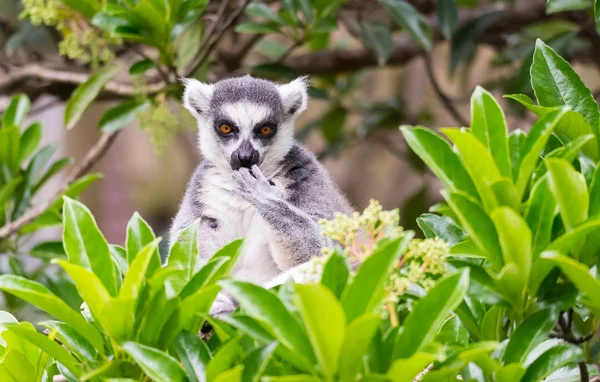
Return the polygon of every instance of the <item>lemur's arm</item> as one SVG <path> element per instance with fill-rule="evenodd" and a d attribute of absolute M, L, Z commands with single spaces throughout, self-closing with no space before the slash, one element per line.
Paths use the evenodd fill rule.
<path fill-rule="evenodd" d="M 232 177 L 236 183 L 239 194 L 255 207 L 274 233 L 273 238 L 276 250 L 272 251 L 274 260 L 282 270 L 287 270 L 297 265 L 307 261 L 313 256 L 319 253 L 324 241 L 320 234 L 320 228 L 316 219 L 284 199 L 285 192 L 282 187 L 266 179 L 258 167 L 253 165 L 252 171 L 246 168 L 233 172 Z"/>

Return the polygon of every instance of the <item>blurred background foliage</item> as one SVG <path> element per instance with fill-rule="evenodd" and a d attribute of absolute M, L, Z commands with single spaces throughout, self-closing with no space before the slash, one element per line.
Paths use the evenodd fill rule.
<path fill-rule="evenodd" d="M 0 236 L 0 272 L 20 274 L 43 282 L 76 308 L 72 284 L 59 273 L 48 271 L 47 258 L 60 256 L 60 206 L 55 206 L 54 215 L 30 213 L 38 206 L 51 202 L 91 170 L 104 174 L 103 180 L 97 175 L 87 175 L 75 196 L 89 186 L 83 197 L 110 243 L 124 243 L 125 226 L 133 211 L 140 211 L 157 233 L 166 232 L 177 207 L 189 175 L 201 158 L 196 148 L 194 120 L 180 107 L 181 76 L 211 81 L 247 73 L 286 82 L 302 74 L 311 76 L 311 108 L 297 121 L 297 137 L 319 156 L 353 204 L 361 210 L 374 197 L 387 209 L 400 208 L 404 228 L 415 228 L 416 218 L 439 199 L 439 183 L 405 143 L 397 127 L 402 124 L 422 124 L 439 127 L 469 125 L 469 97 L 478 83 L 495 94 L 522 93 L 533 95 L 528 76 L 537 37 L 542 39 L 572 64 L 593 91 L 599 90 L 600 38 L 596 32 L 594 5 L 591 0 L 257 0 L 0 0 L 0 110 L 10 111 L 10 98 L 17 95 L 27 106 L 22 119 L 16 127 L 21 140 L 35 121 L 42 122 L 30 131 L 42 156 L 20 155 L 12 170 L 2 169 L 2 187 L 17 178 L 30 179 L 7 193 Z M 505 102 L 509 129 L 527 128 L 534 118 L 515 102 Z M 24 316 L 17 301 L 5 296 L 6 309 Z"/>

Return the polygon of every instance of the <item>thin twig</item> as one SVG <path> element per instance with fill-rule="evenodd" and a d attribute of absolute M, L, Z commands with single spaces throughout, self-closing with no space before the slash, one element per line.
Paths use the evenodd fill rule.
<path fill-rule="evenodd" d="M 578 365 L 579 365 L 580 375 L 580 381 L 583 382 L 589 382 L 589 374 L 587 368 L 587 366 L 585 362 L 579 362 Z"/>
<path fill-rule="evenodd" d="M 6 238 L 20 230 L 20 229 L 34 220 L 48 209 L 68 188 L 70 184 L 86 173 L 98 162 L 111 146 L 120 131 L 116 131 L 109 133 L 104 133 L 90 149 L 77 165 L 72 169 L 62 182 L 60 186 L 53 196 L 37 206 L 30 209 L 23 215 L 17 219 L 7 224 L 0 228 L 0 239 Z"/>
<path fill-rule="evenodd" d="M 468 123 L 455 107 L 454 102 L 451 98 L 446 95 L 441 88 L 435 76 L 432 64 L 431 57 L 428 53 L 425 57 L 425 67 L 432 86 L 438 97 L 447 110 L 461 126 L 468 126 Z"/>

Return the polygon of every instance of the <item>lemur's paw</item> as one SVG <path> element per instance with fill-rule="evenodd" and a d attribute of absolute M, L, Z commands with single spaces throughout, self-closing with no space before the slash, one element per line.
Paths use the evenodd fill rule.
<path fill-rule="evenodd" d="M 227 315 L 233 312 L 237 307 L 237 303 L 232 299 L 223 293 L 218 293 L 218 294 L 210 309 L 209 314 L 214 317 L 217 317 L 223 315 Z"/>
<path fill-rule="evenodd" d="M 259 203 L 269 199 L 269 197 L 279 199 L 284 197 L 285 192 L 282 186 L 272 180 L 268 180 L 263 174 L 259 167 L 255 165 L 250 169 L 246 168 L 242 168 L 232 173 L 232 177 L 237 187 L 236 191 L 243 197 L 252 203 Z"/>

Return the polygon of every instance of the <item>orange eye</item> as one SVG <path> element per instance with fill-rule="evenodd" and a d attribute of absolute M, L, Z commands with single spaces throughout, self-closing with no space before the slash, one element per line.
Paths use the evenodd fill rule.
<path fill-rule="evenodd" d="M 263 135 L 269 135 L 272 131 L 273 130 L 272 127 L 266 126 L 265 126 L 260 129 L 260 133 Z"/>
<path fill-rule="evenodd" d="M 228 125 L 224 124 L 220 126 L 219 125 L 219 130 L 224 134 L 230 134 L 232 131 L 232 127 Z"/>

